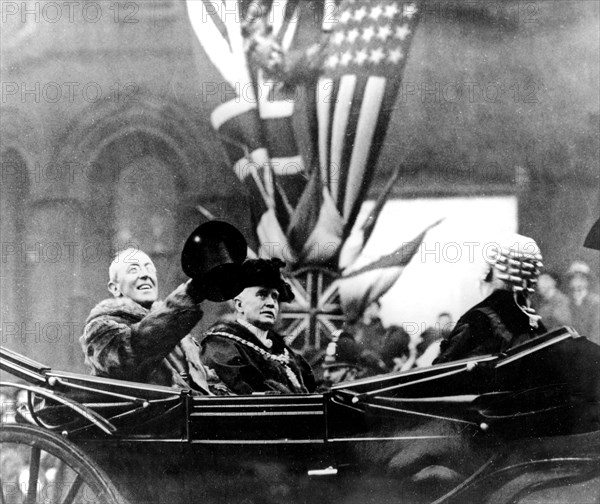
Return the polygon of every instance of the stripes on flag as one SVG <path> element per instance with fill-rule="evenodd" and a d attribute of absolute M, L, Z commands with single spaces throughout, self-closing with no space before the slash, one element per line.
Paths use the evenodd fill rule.
<path fill-rule="evenodd" d="M 316 90 L 317 114 L 318 139 L 319 159 L 319 163 L 321 174 L 321 180 L 331 193 L 331 183 L 329 169 L 329 151 L 328 147 L 329 143 L 329 118 L 331 115 L 331 93 L 334 86 L 334 79 L 326 78 L 320 79 Z"/>
<path fill-rule="evenodd" d="M 343 217 L 348 220 L 357 203 L 363 203 L 357 199 L 368 169 L 367 162 L 380 111 L 385 90 L 385 79 L 381 77 L 369 77 L 367 81 L 357 123 L 356 132 L 349 165 L 343 203 Z"/>
<path fill-rule="evenodd" d="M 418 19 L 415 2 L 395 0 L 343 0 L 337 13 L 338 22 L 333 25 L 326 50 L 325 71 L 319 82 L 317 93 L 317 122 L 321 177 L 325 190 L 329 192 L 344 222 L 342 241 L 346 239 L 355 222 L 362 202 L 371 182 L 400 86 L 402 72 Z"/>
<path fill-rule="evenodd" d="M 338 265 L 339 269 L 343 271 L 352 266 L 359 257 L 367 244 L 372 233 L 378 221 L 380 215 L 396 182 L 400 176 L 401 170 L 399 166 L 389 179 L 384 188 L 378 197 L 373 208 L 362 224 L 358 229 L 355 228 L 344 242 L 339 256 Z"/>
<path fill-rule="evenodd" d="M 339 209 L 340 191 L 340 186 L 344 183 L 341 171 L 344 155 L 344 146 L 347 150 L 351 147 L 350 142 L 346 142 L 347 138 L 347 134 L 352 134 L 348 131 L 350 123 L 351 108 L 355 101 L 353 100 L 357 77 L 354 75 L 344 75 L 337 86 L 337 95 L 334 101 L 343 105 L 336 106 L 332 115 L 330 122 L 330 133 L 327 135 L 330 140 L 329 153 L 330 163 L 329 169 L 330 191 Z"/>

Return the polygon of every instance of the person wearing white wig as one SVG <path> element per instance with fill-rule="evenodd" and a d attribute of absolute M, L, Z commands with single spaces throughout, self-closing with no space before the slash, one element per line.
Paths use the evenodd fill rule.
<path fill-rule="evenodd" d="M 533 294 L 542 265 L 542 258 L 539 248 L 533 239 L 515 234 L 487 249 L 496 252 L 487 257 L 480 285 L 485 299 L 467 311 L 459 320 L 449 337 L 441 343 L 440 354 L 435 360 L 434 364 L 448 362 L 481 355 L 494 354 L 505 351 L 536 336 L 543 335 L 546 331 L 540 317 L 530 305 L 529 295 Z"/>

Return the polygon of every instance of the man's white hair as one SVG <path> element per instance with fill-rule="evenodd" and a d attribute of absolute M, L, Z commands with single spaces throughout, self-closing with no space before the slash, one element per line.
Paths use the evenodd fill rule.
<path fill-rule="evenodd" d="M 128 263 L 126 262 L 135 255 L 140 252 L 146 255 L 141 249 L 134 247 L 129 247 L 119 251 L 115 254 L 112 262 L 109 268 L 109 280 L 113 282 L 117 282 L 117 275 L 119 270 L 119 266 L 124 263 Z"/>

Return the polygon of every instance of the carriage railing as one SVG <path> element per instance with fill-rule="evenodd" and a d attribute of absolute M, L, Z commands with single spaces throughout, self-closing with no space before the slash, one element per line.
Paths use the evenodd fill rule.
<path fill-rule="evenodd" d="M 0 369 L 16 377 L 18 381 L 13 382 L 5 381 L 0 382 L 1 387 L 10 387 L 27 392 L 27 403 L 18 407 L 17 414 L 19 421 L 31 423 L 52 431 L 57 431 L 70 436 L 96 431 L 104 435 L 119 435 L 143 424 L 169 414 L 173 411 L 184 408 L 184 403 L 191 392 L 185 389 L 179 390 L 167 387 L 85 375 L 75 373 L 56 371 L 11 350 L 0 346 Z"/>
<path fill-rule="evenodd" d="M 444 374 L 448 376 L 477 370 L 478 368 L 496 366 L 500 367 L 529 355 L 534 354 L 568 339 L 575 339 L 581 336 L 571 327 L 562 327 L 523 343 L 499 355 L 486 355 L 459 360 L 433 366 L 414 369 L 400 373 L 389 373 L 385 375 L 379 375 L 337 385 L 332 388 L 333 391 L 353 392 L 361 398 L 384 393 L 390 393 L 403 388 L 416 386 L 430 382 L 439 378 Z M 418 387 L 421 394 L 424 387 Z"/>
<path fill-rule="evenodd" d="M 568 328 L 562 328 L 529 341 L 501 355 L 490 355 L 399 373 L 392 373 L 334 386 L 325 401 L 361 413 L 391 417 L 408 415 L 428 419 L 442 419 L 454 422 L 471 424 L 485 430 L 493 423 L 500 424 L 540 418 L 568 409 L 568 392 L 564 394 L 560 383 L 540 383 L 519 389 L 519 383 L 506 379 L 514 366 L 521 366 L 524 361 L 533 361 L 547 349 L 567 340 L 580 338 L 576 332 Z M 131 425 L 143 425 L 152 416 L 168 415 L 179 408 L 185 413 L 181 415 L 182 430 L 189 424 L 185 411 L 189 412 L 191 391 L 52 370 L 13 351 L 0 347 L 0 368 L 32 384 L 22 388 L 28 391 L 30 398 L 28 412 L 35 423 L 51 429 L 61 429 L 63 424 L 45 421 L 39 417 L 44 410 L 42 402 L 36 403 L 33 398 L 42 398 L 60 408 L 55 410 L 69 409 L 87 421 L 70 427 L 70 432 L 76 434 L 94 427 L 106 434 L 115 435 L 131 429 Z"/>
<path fill-rule="evenodd" d="M 0 346 L 0 369 L 9 373 L 21 379 L 31 383 L 46 384 L 46 373 L 50 368 L 9 349 L 4 347 Z"/>
<path fill-rule="evenodd" d="M 0 346 L 0 369 L 16 376 L 19 380 L 0 384 L 27 390 L 29 395 L 28 420 L 44 429 L 34 429 L 28 425 L 10 426 L 3 431 L 7 445 L 31 449 L 27 502 L 35 502 L 40 454 L 39 443 L 47 437 L 54 445 L 62 443 L 73 451 L 77 446 L 46 430 L 57 431 L 73 438 L 85 434 L 81 446 L 88 450 L 102 445 L 109 451 L 121 446 L 135 452 L 127 441 L 138 435 L 145 446 L 165 438 L 148 430 L 127 430 L 131 426 L 147 425 L 164 414 L 176 413 L 159 426 L 164 429 L 171 419 L 182 435 L 178 438 L 192 448 L 199 444 L 248 444 L 265 450 L 266 444 L 300 442 L 301 449 L 311 441 L 311 453 L 323 454 L 315 446 L 345 452 L 346 446 L 371 449 L 363 442 L 375 441 L 375 451 L 387 440 L 401 447 L 423 442 L 425 446 L 442 443 L 444 438 L 459 437 L 471 439 L 474 431 L 479 430 L 477 447 L 493 448 L 468 478 L 433 503 L 458 504 L 464 502 L 478 502 L 481 495 L 499 496 L 506 485 L 526 474 L 528 481 L 519 483 L 513 500 L 488 500 L 492 502 L 521 502 L 520 498 L 556 487 L 560 490 L 599 478 L 600 438 L 594 408 L 589 410 L 595 430 L 569 430 L 556 436 L 536 435 L 525 429 L 529 417 L 539 417 L 537 425 L 556 424 L 556 418 L 575 405 L 564 401 L 569 398 L 569 389 L 563 394 L 558 380 L 549 380 L 535 388 L 528 387 L 534 381 L 520 385 L 519 379 L 537 362 L 560 357 L 563 350 L 577 358 L 590 350 L 591 343 L 567 329 L 540 337 L 501 355 L 476 358 L 407 372 L 390 374 L 336 386 L 330 393 L 292 396 L 224 397 L 192 396 L 190 391 L 56 371 Z M 297 435 L 298 426 L 310 419 L 309 435 L 299 439 L 282 439 L 279 432 L 268 428 L 278 418 Z M 486 445 L 487 434 L 499 432 L 495 425 L 512 427 L 515 421 L 522 423 L 509 431 L 519 434 L 520 439 L 504 440 L 501 451 L 494 451 L 498 437 L 493 435 Z M 581 370 L 572 365 L 567 374 L 591 375 L 589 386 L 598 386 L 597 366 L 589 364 Z M 215 427 L 238 418 L 230 437 L 215 438 Z M 389 420 L 395 431 L 370 430 L 372 418 Z M 438 420 L 456 423 L 459 428 L 439 431 L 428 426 Z M 52 422 L 46 412 L 72 413 L 67 422 Z M 344 464 L 311 472 L 329 476 L 345 468 Z M 357 431 L 354 422 L 362 416 L 371 418 L 364 423 L 366 431 Z M 116 444 L 86 443 L 99 436 L 114 440 Z M 497 389 L 492 390 L 478 379 L 492 376 Z M 84 481 L 92 492 L 102 491 L 95 480 Z M 77 464 L 65 463 L 58 455 L 58 467 L 70 467 L 77 474 Z M 265 435 L 257 439 L 247 432 L 260 429 Z M 75 486 L 68 478 L 62 482 L 70 492 Z M 588 400 L 598 403 L 598 394 L 589 393 Z M 86 451 L 84 457 L 92 461 L 94 452 Z M 247 439 L 240 439 L 239 431 L 245 432 Z M 58 454 L 50 447 L 42 448 L 53 454 Z M 484 429 L 482 423 L 491 423 L 490 429 Z M 416 432 L 412 427 L 423 419 Z M 76 482 L 83 481 L 79 471 Z M 117 499 L 102 502 L 122 502 Z M 516 380 L 506 379 L 515 374 Z"/>
<path fill-rule="evenodd" d="M 566 418 L 574 405 L 572 389 L 559 377 L 549 374 L 545 380 L 518 381 L 511 376 L 517 376 L 532 363 L 544 361 L 547 349 L 560 347 L 561 343 L 581 338 L 577 332 L 570 328 L 565 327 L 550 332 L 511 349 L 502 354 L 477 357 L 410 371 L 368 378 L 335 386 L 332 391 L 331 403 L 375 417 L 386 417 L 398 420 L 409 417 L 419 417 L 425 420 L 441 420 L 457 424 L 470 425 L 481 431 L 505 432 L 517 424 L 524 434 L 543 432 L 549 424 L 561 424 L 561 417 L 565 430 L 570 422 Z"/>

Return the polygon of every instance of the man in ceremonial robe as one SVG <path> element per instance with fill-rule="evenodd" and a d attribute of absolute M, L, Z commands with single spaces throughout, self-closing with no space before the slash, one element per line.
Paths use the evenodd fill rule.
<path fill-rule="evenodd" d="M 220 323 L 213 326 L 204 334 L 201 344 L 201 359 L 206 366 L 214 370 L 220 379 L 236 394 L 269 393 L 305 393 L 314 391 L 316 386 L 311 368 L 301 355 L 294 352 L 285 342 L 283 336 L 273 330 L 279 315 L 280 303 L 292 301 L 294 297 L 289 285 L 282 277 L 280 270 L 285 263 L 277 259 L 247 260 L 242 266 L 244 290 L 234 299 L 236 315 L 236 321 Z"/>

